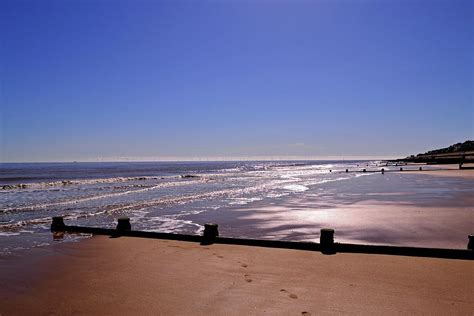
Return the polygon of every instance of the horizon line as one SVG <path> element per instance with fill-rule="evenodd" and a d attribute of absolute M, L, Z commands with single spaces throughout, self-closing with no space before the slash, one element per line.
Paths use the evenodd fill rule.
<path fill-rule="evenodd" d="M 79 159 L 46 160 L 29 160 L 7 161 L 0 161 L 0 163 L 90 163 L 94 162 L 98 163 L 127 162 L 216 162 L 263 161 L 343 161 L 372 160 L 389 160 L 401 158 L 393 155 L 387 156 L 343 156 L 338 155 L 334 156 L 270 156 L 272 157 L 264 156 L 232 157 L 219 156 L 211 157 L 128 157 L 103 157 Z"/>

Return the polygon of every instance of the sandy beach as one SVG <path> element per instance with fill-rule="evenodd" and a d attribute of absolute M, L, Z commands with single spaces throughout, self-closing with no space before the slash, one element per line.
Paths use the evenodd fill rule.
<path fill-rule="evenodd" d="M 349 313 L 354 314 L 442 314 L 471 315 L 474 311 L 474 266 L 473 261 L 379 255 L 351 254 L 324 255 L 318 252 L 225 245 L 202 246 L 195 243 L 132 238 L 95 237 L 74 243 L 60 243 L 28 250 L 0 258 L 0 315 L 132 315 L 305 315 Z M 264 229 L 263 223 L 267 222 L 269 227 L 279 227 L 278 222 L 290 224 L 288 209 L 295 220 L 308 222 L 305 234 L 309 236 L 324 224 L 336 228 L 336 241 L 342 242 L 383 243 L 465 249 L 472 224 L 470 209 L 472 197 L 462 192 L 433 207 L 433 201 L 416 200 L 416 205 L 400 203 L 398 194 L 392 202 L 385 192 L 382 200 L 375 192 L 370 198 L 356 199 L 347 204 L 337 204 L 338 195 L 334 197 L 334 204 L 319 208 L 319 222 L 310 223 L 312 214 L 307 203 L 318 206 L 317 196 L 308 200 L 290 199 L 287 205 L 267 205 L 265 209 L 239 210 L 241 216 L 250 220 L 247 230 Z M 395 173 L 404 178 L 415 173 L 453 177 L 473 178 L 473 170 L 442 170 L 436 171 L 415 171 Z M 215 213 L 208 214 L 221 225 L 223 233 L 233 223 Z M 275 240 L 287 237 L 272 228 Z M 356 220 L 358 231 L 350 230 Z M 429 221 L 424 213 L 430 209 Z M 441 231 L 443 243 L 439 241 Z M 406 216 L 406 222 L 399 221 Z"/>
<path fill-rule="evenodd" d="M 474 169 L 466 169 L 460 170 L 459 165 L 455 164 L 437 165 L 429 165 L 430 168 L 440 168 L 438 169 L 427 169 L 425 164 L 417 164 L 415 165 L 426 169 L 421 171 L 414 169 L 412 165 L 405 167 L 405 171 L 399 172 L 400 173 L 407 172 L 407 171 L 411 174 L 423 174 L 436 176 L 451 177 L 458 177 L 468 179 L 474 179 Z M 473 168 L 474 164 L 466 164 L 465 167 Z"/>
<path fill-rule="evenodd" d="M 225 245 L 201 246 L 195 243 L 127 238 L 95 237 L 85 242 L 55 245 L 52 255 L 39 256 L 24 265 L 34 263 L 30 276 L 19 275 L 18 257 L 14 266 L 5 260 L 1 275 L 0 315 L 111 315 L 115 314 L 154 315 L 304 315 L 349 313 L 354 314 L 446 314 L 471 315 L 474 310 L 473 261 L 356 254 L 323 255 L 317 252 Z"/>

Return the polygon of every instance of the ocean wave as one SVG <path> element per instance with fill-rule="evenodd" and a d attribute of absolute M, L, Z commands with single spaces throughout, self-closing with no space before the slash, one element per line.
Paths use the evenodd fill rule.
<path fill-rule="evenodd" d="M 159 177 L 155 176 L 138 176 L 134 177 L 124 177 L 102 178 L 91 179 L 69 180 L 65 180 L 46 182 L 21 183 L 17 184 L 11 184 L 0 186 L 0 190 L 28 189 L 31 188 L 46 188 L 62 186 L 81 185 L 90 185 L 97 184 L 116 183 L 123 182 L 140 181 L 157 180 L 161 180 L 169 178 L 177 178 L 174 176 L 163 176 Z"/>
<path fill-rule="evenodd" d="M 163 226 L 158 229 L 162 230 L 173 229 L 173 223 L 189 227 L 197 224 L 179 218 L 184 214 L 164 215 L 147 216 L 151 208 L 182 205 L 204 200 L 222 200 L 231 205 L 242 205 L 263 199 L 265 197 L 274 198 L 289 194 L 306 191 L 311 186 L 329 182 L 345 180 L 370 174 L 350 174 L 350 175 L 329 179 L 306 179 L 282 178 L 278 176 L 267 178 L 261 183 L 248 185 L 247 187 L 227 188 L 205 192 L 201 192 L 177 196 L 168 196 L 142 201 L 119 204 L 112 204 L 94 209 L 90 209 L 82 211 L 76 210 L 65 210 L 64 219 L 74 221 L 90 217 L 105 216 L 114 216 L 124 214 L 131 215 L 132 221 L 150 223 L 154 222 L 149 218 L 161 218 Z M 50 207 L 72 205 L 82 202 L 125 195 L 174 186 L 194 185 L 207 182 L 208 178 L 180 180 L 171 182 L 165 182 L 147 188 L 106 194 L 59 202 L 15 208 L 0 209 L 0 214 L 27 211 L 43 210 Z M 51 221 L 51 217 L 43 217 L 34 219 L 0 222 L 0 232 L 16 232 L 29 226 L 42 226 L 47 228 Z M 151 227 L 146 224 L 144 229 Z M 57 209 L 52 211 L 57 213 Z"/>
<path fill-rule="evenodd" d="M 6 224 L 0 224 L 0 233 L 10 233 L 14 232 L 20 234 L 20 230 L 27 226 L 33 226 L 49 224 L 51 222 L 51 218 L 49 217 L 41 217 L 43 218 L 39 218 L 24 220 L 20 220 Z"/>
<path fill-rule="evenodd" d="M 225 189 L 188 195 L 164 197 L 147 201 L 143 201 L 135 203 L 119 206 L 110 207 L 106 212 L 110 214 L 121 211 L 125 211 L 140 208 L 152 207 L 164 205 L 170 206 L 171 205 L 184 205 L 195 201 L 222 198 L 231 199 L 236 197 L 240 197 L 243 195 L 267 190 L 281 188 L 282 185 L 294 182 L 294 180 L 282 180 L 273 180 L 262 184 L 241 188 L 237 188 Z"/>
<path fill-rule="evenodd" d="M 0 230 L 0 236 L 7 237 L 12 236 L 16 236 L 22 234 L 19 232 L 7 232 L 9 231 L 1 232 Z"/>
<path fill-rule="evenodd" d="M 28 211 L 33 211 L 50 207 L 62 206 L 76 204 L 89 201 L 101 199 L 121 196 L 131 194 L 140 193 L 152 190 L 174 187 L 204 183 L 205 183 L 211 180 L 207 180 L 200 179 L 196 180 L 190 180 L 174 182 L 166 182 L 158 184 L 153 186 L 140 189 L 126 191 L 124 192 L 111 193 L 80 198 L 72 200 L 57 202 L 46 203 L 42 204 L 29 206 L 8 208 L 4 209 L 0 209 L 0 213 L 8 213 Z"/>
<path fill-rule="evenodd" d="M 149 227 L 142 229 L 145 231 L 167 233 L 174 233 L 178 231 L 182 232 L 183 230 L 187 230 L 191 233 L 197 235 L 201 234 L 203 230 L 203 226 L 190 220 L 181 219 L 181 217 L 193 214 L 196 214 L 196 212 L 184 212 L 179 214 L 158 216 L 146 218 L 146 226 Z"/>
<path fill-rule="evenodd" d="M 95 211 L 85 211 L 63 214 L 65 220 L 70 220 L 72 221 L 85 218 L 106 215 L 111 215 L 128 212 L 134 212 L 140 210 L 144 210 L 148 208 L 166 205 L 166 206 L 183 205 L 199 200 L 214 199 L 225 196 L 229 198 L 262 190 L 272 187 L 277 187 L 283 183 L 289 182 L 284 180 L 279 180 L 251 187 L 241 188 L 226 189 L 208 192 L 179 196 L 171 196 L 145 201 L 120 205 L 109 205 L 102 209 Z M 43 217 L 34 219 L 20 220 L 13 223 L 0 224 L 0 231 L 6 231 L 17 230 L 26 226 L 37 225 L 45 225 L 50 223 L 51 217 Z M 41 209 L 52 206 L 65 205 L 74 203 L 78 203 L 78 200 L 46 204 L 29 207 L 2 210 L 3 213 L 17 211 L 34 210 Z M 87 198 L 85 199 L 94 199 L 115 196 L 119 194 L 129 194 L 126 192 L 117 193 Z M 190 182 L 199 182 L 203 180 L 192 180 L 190 181 L 182 182 L 182 184 L 190 184 Z"/>

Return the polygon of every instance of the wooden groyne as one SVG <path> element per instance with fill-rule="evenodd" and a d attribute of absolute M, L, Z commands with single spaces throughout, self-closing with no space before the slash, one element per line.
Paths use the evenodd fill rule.
<path fill-rule="evenodd" d="M 335 230 L 326 228 L 321 229 L 320 243 L 253 239 L 219 237 L 218 224 L 205 224 L 203 236 L 195 235 L 164 233 L 132 230 L 129 219 L 125 217 L 120 218 L 116 229 L 89 227 L 65 225 L 63 217 L 53 217 L 51 227 L 54 239 L 62 239 L 64 233 L 80 233 L 118 237 L 125 236 L 130 237 L 149 238 L 167 240 L 173 240 L 199 243 L 203 245 L 218 244 L 226 244 L 248 246 L 278 248 L 312 251 L 319 251 L 325 254 L 348 253 L 357 253 L 390 255 L 424 257 L 453 259 L 474 260 L 474 235 L 468 235 L 468 245 L 466 250 L 460 249 L 427 248 L 419 247 L 407 247 L 376 245 L 366 245 L 334 242 Z"/>

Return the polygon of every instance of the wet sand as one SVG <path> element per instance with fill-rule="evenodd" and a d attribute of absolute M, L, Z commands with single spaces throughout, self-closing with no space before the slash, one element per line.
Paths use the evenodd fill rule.
<path fill-rule="evenodd" d="M 25 258 L 11 258 L 0 272 L 0 315 L 111 315 L 115 314 L 136 315 L 306 315 L 346 313 L 359 314 L 411 314 L 415 313 L 471 315 L 474 310 L 474 266 L 473 261 L 356 254 L 323 255 L 317 252 L 227 245 L 201 246 L 195 243 L 129 238 L 96 237 L 80 243 L 58 244 L 52 248 L 55 255 L 36 257 L 29 276 L 20 276 Z"/>
<path fill-rule="evenodd" d="M 453 166 L 450 170 L 446 170 L 450 167 L 446 167 L 446 169 L 442 170 L 427 170 L 417 171 L 419 170 L 411 171 L 413 170 L 407 171 L 413 174 L 424 174 L 436 176 L 451 177 L 459 177 L 467 179 L 474 179 L 474 169 L 468 169 L 464 170 L 454 169 Z M 399 173 L 408 172 L 406 171 L 400 172 L 399 170 Z"/>
<path fill-rule="evenodd" d="M 350 243 L 442 248 L 466 249 L 469 234 L 473 234 L 474 214 L 474 188 L 472 180 L 474 176 L 474 170 L 441 170 L 391 172 L 384 174 L 373 174 L 341 183 L 334 182 L 318 185 L 301 194 L 296 194 L 270 200 L 264 200 L 245 205 L 240 205 L 225 211 L 219 210 L 212 210 L 184 218 L 200 223 L 211 222 L 218 223 L 222 235 L 237 237 L 303 241 L 318 241 L 320 228 L 329 227 L 336 229 L 336 241 Z M 440 165 L 433 168 L 454 168 L 458 165 Z"/>
<path fill-rule="evenodd" d="M 312 207 L 308 207 L 308 201 L 295 199 L 290 204 L 261 207 L 243 211 L 239 211 L 239 222 L 246 221 L 246 225 L 233 226 L 232 218 L 227 223 L 225 218 L 217 219 L 223 235 L 245 235 L 251 239 L 257 230 L 268 239 L 309 241 L 318 242 L 320 228 L 329 227 L 335 229 L 335 241 L 345 243 L 372 244 L 419 247 L 462 249 L 466 249 L 468 241 L 468 235 L 472 233 L 473 225 L 473 209 L 465 206 L 448 206 L 444 205 L 427 207 L 394 202 L 381 202 L 374 199 L 345 205 L 339 204 L 317 208 L 317 201 Z"/>
<path fill-rule="evenodd" d="M 406 166 L 399 166 L 405 169 L 402 171 L 397 171 L 395 172 L 402 173 L 419 174 L 446 177 L 455 177 L 467 179 L 474 179 L 474 169 L 459 169 L 459 164 L 445 164 L 437 165 L 415 164 L 411 164 Z M 463 167 L 474 168 L 474 164 L 465 164 Z M 418 168 L 421 167 L 425 170 L 418 171 Z"/>

